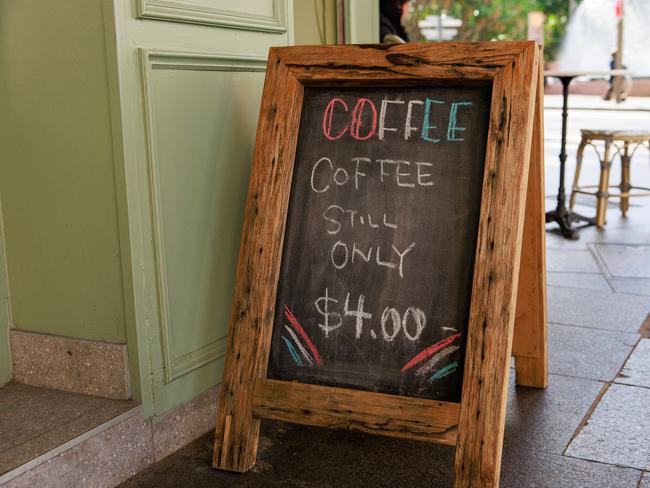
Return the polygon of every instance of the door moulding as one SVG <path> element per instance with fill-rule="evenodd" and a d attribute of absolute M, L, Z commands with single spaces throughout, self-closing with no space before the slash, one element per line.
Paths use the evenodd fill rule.
<path fill-rule="evenodd" d="M 248 12 L 231 10 L 214 7 L 199 3 L 180 0 L 137 0 L 137 18 L 172 21 L 238 29 L 260 31 L 272 33 L 286 33 L 288 23 L 287 10 L 287 0 L 273 0 L 273 14 L 269 16 Z"/>
<path fill-rule="evenodd" d="M 153 106 L 153 95 L 151 85 L 151 72 L 155 69 L 178 70 L 251 72 L 263 72 L 266 68 L 267 59 L 262 57 L 241 56 L 146 49 L 140 49 L 142 73 L 142 88 L 145 110 L 145 125 L 149 180 L 149 195 L 151 211 L 157 294 L 158 309 L 164 369 L 164 382 L 168 383 L 206 364 L 225 356 L 226 350 L 226 336 L 179 356 L 175 351 L 172 336 L 171 316 L 167 272 L 167 266 L 165 261 L 164 232 L 161 208 L 161 202 L 156 127 Z"/>

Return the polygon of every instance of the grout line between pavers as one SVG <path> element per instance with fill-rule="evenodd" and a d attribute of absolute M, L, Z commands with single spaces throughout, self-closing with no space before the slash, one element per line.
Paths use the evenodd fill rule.
<path fill-rule="evenodd" d="M 649 386 L 639 385 L 635 384 L 625 383 L 618 381 L 614 380 L 612 383 L 615 385 L 629 387 L 646 389 L 650 390 L 650 388 Z"/>
<path fill-rule="evenodd" d="M 646 472 L 645 470 L 639 468 L 617 464 L 607 463 L 602 461 L 577 457 L 569 455 L 561 454 L 543 449 L 535 448 L 529 448 L 529 451 L 533 453 L 542 453 L 551 456 L 563 457 L 566 458 L 584 462 L 597 464 L 610 467 L 612 466 L 618 468 L 631 470 L 640 472 L 640 477 L 639 484 L 636 488 L 640 488 L 640 482 L 645 474 L 650 474 L 650 472 Z"/>
<path fill-rule="evenodd" d="M 549 375 L 553 375 L 558 376 L 569 378 L 584 380 L 592 381 L 602 383 L 608 383 L 608 380 L 607 380 L 600 378 L 581 376 L 573 375 L 564 373 L 554 372 L 553 372 L 549 370 Z M 625 385 L 628 386 L 632 386 L 630 385 Z M 620 383 L 615 383 L 618 384 Z M 637 385 L 632 385 L 635 386 Z"/>
<path fill-rule="evenodd" d="M 614 463 L 609 463 L 602 461 L 593 459 L 583 458 L 578 457 L 570 455 L 562 455 L 563 457 L 576 460 L 589 462 L 605 466 L 614 467 L 622 469 L 626 469 L 640 472 L 642 477 L 645 471 L 641 468 L 630 466 Z"/>
<path fill-rule="evenodd" d="M 566 274 L 589 275 L 598 275 L 603 276 L 603 275 L 601 271 L 576 271 L 572 270 L 566 271 L 561 271 L 557 270 L 547 269 L 547 273 L 562 274 Z M 564 285 L 547 285 L 549 286 L 560 287 L 564 286 L 567 287 Z"/>
<path fill-rule="evenodd" d="M 551 325 L 558 325 L 563 326 L 580 328 L 590 330 L 610 332 L 640 336 L 641 334 L 637 331 L 629 331 L 617 329 L 610 329 L 599 327 L 593 327 L 582 325 L 562 323 L 563 322 L 553 322 L 549 321 L 548 324 Z M 636 345 L 636 341 L 633 346 L 634 348 Z"/>
<path fill-rule="evenodd" d="M 637 340 L 630 350 L 613 379 L 608 381 L 604 381 L 604 386 L 598 394 L 585 414 L 579 425 L 575 430 L 567 444 L 563 450 L 562 455 L 567 457 L 575 457 L 573 456 L 568 456 L 566 453 L 568 449 L 573 441 L 588 422 L 607 391 L 615 382 L 623 368 L 638 345 L 641 339 L 640 335 Z M 623 466 L 628 468 L 639 469 L 628 466 Z M 612 465 L 611 463 L 606 463 L 600 462 L 603 464 L 608 464 Z M 585 459 L 583 458 L 576 458 L 577 459 Z M 591 460 L 591 461 L 598 462 L 598 461 Z"/>
<path fill-rule="evenodd" d="M 562 451 L 562 455 L 568 457 L 573 457 L 571 456 L 567 456 L 566 452 L 570 446 L 573 441 L 588 422 L 591 416 L 597 407 L 610 386 L 612 382 L 604 382 L 603 386 L 590 406 L 577 427 L 572 434 L 564 449 Z M 582 458 L 575 458 L 578 459 L 584 459 Z"/>

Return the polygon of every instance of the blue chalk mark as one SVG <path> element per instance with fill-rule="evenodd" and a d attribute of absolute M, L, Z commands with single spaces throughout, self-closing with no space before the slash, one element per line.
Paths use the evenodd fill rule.
<path fill-rule="evenodd" d="M 456 127 L 457 119 L 457 112 L 459 106 L 470 106 L 473 104 L 470 102 L 455 102 L 451 104 L 450 117 L 447 134 L 447 141 L 462 141 L 465 139 L 456 137 L 456 132 L 465 131 L 464 127 Z"/>
<path fill-rule="evenodd" d="M 292 357 L 298 366 L 302 366 L 303 365 L 301 360 L 294 347 L 288 339 L 284 336 L 282 336 L 282 338 L 287 346 Z"/>
<path fill-rule="evenodd" d="M 431 383 L 435 381 L 445 377 L 454 372 L 458 367 L 458 361 L 455 361 L 438 370 L 429 378 L 428 383 Z"/>
<path fill-rule="evenodd" d="M 440 139 L 437 139 L 429 137 L 429 130 L 437 128 L 435 125 L 430 125 L 430 118 L 431 106 L 433 103 L 438 104 L 444 104 L 444 101 L 435 100 L 427 98 L 426 97 L 425 110 L 421 132 L 421 139 L 431 142 L 436 143 L 440 142 Z"/>

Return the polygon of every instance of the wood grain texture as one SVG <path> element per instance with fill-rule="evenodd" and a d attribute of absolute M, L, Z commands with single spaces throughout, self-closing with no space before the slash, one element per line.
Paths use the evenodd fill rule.
<path fill-rule="evenodd" d="M 546 388 L 548 383 L 546 282 L 545 219 L 544 168 L 543 79 L 543 65 L 539 62 L 540 70 L 537 91 L 527 194 L 523 237 L 513 343 L 513 354 L 515 358 L 516 384 L 524 386 Z M 540 50 L 540 60 L 544 55 Z"/>
<path fill-rule="evenodd" d="M 280 57 L 290 70 L 302 83 L 323 85 L 334 81 L 337 86 L 343 86 L 349 82 L 357 87 L 371 82 L 372 86 L 397 85 L 401 83 L 430 81 L 436 83 L 453 80 L 461 80 L 468 85 L 473 81 L 490 80 L 513 60 L 529 44 L 525 42 L 488 43 L 484 42 L 454 43 L 452 42 L 413 44 L 340 46 L 332 46 L 326 51 L 317 46 L 306 46 L 299 48 L 283 48 L 278 51 Z"/>
<path fill-rule="evenodd" d="M 455 445 L 456 441 L 460 404 L 347 389 L 274 380 L 260 380 L 256 383 L 253 407 L 253 414 L 259 417 L 308 425 L 356 430 L 371 433 Z"/>
<path fill-rule="evenodd" d="M 263 95 L 246 206 L 229 329 L 226 364 L 221 388 L 216 425 L 215 446 L 213 465 L 223 469 L 244 472 L 255 464 L 260 421 L 252 416 L 252 398 L 255 379 L 265 376 L 271 338 L 275 293 L 279 272 L 286 214 L 294 160 L 303 87 L 288 71 L 271 49 Z"/>
<path fill-rule="evenodd" d="M 481 213 L 469 326 L 457 449 L 455 463 L 455 487 L 497 488 L 499 481 L 509 370 L 514 323 L 525 202 L 533 125 L 535 94 L 538 77 L 538 51 L 532 41 L 494 78 L 489 140 L 487 149 Z"/>

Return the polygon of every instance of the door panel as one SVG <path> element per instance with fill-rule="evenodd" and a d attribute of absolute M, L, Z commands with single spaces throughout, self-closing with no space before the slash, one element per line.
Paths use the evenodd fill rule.
<path fill-rule="evenodd" d="M 261 92 L 264 76 L 265 58 L 202 57 L 199 63 L 192 64 L 192 57 L 176 53 L 144 53 L 147 68 L 146 86 L 148 93 L 149 131 L 152 135 L 150 169 L 160 307 L 164 369 L 164 380 L 168 382 L 224 355 L 232 289 L 238 252 L 241 223 L 253 146 L 258 107 L 256 94 Z"/>
<path fill-rule="evenodd" d="M 128 222 L 121 245 L 130 259 L 127 276 L 132 292 L 128 331 L 131 375 L 140 387 L 134 389 L 143 401 L 146 415 L 159 415 L 199 395 L 219 383 L 222 374 L 231 297 L 241 234 L 241 225 L 268 48 L 292 43 L 291 0 L 132 0 L 113 0 L 118 75 L 114 91 L 119 122 L 114 129 L 121 139 L 120 152 L 123 162 L 115 174 L 126 204 L 120 208 L 121 221 Z"/>

